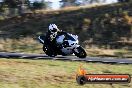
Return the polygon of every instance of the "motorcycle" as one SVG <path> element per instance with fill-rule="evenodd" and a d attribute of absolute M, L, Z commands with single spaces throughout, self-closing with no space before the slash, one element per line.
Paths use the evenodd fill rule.
<path fill-rule="evenodd" d="M 62 55 L 65 56 L 75 54 L 75 56 L 79 57 L 80 58 L 85 58 L 87 55 L 85 51 L 82 47 L 82 46 L 79 45 L 78 36 L 76 35 L 71 34 L 67 33 L 67 35 L 61 35 L 56 38 L 57 45 L 55 46 L 57 47 L 53 47 L 56 49 L 51 48 L 46 45 L 45 44 L 45 40 L 44 42 L 45 36 L 39 36 L 38 38 L 41 44 L 42 42 L 43 46 L 43 50 L 46 54 L 47 55 L 51 57 L 54 57 L 58 55 Z M 58 45 L 60 46 L 57 46 Z"/>

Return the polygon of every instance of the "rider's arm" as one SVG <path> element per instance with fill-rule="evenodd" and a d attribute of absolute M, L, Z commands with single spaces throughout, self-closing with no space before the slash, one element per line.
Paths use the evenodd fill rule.
<path fill-rule="evenodd" d="M 62 31 L 58 33 L 60 34 L 58 35 L 67 35 L 67 32 Z"/>
<path fill-rule="evenodd" d="M 56 40 L 57 44 L 62 44 L 65 37 L 64 35 L 61 35 L 57 37 Z"/>

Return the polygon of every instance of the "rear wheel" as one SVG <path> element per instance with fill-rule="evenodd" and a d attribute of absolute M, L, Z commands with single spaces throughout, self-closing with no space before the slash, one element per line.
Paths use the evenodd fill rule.
<path fill-rule="evenodd" d="M 50 48 L 43 45 L 43 50 L 46 54 L 47 55 L 51 57 L 53 57 L 57 56 L 56 52 L 54 51 L 52 51 L 54 50 Z"/>
<path fill-rule="evenodd" d="M 82 58 L 86 58 L 87 55 L 84 49 L 80 46 L 78 47 L 75 49 L 74 48 L 74 53 L 77 57 Z"/>

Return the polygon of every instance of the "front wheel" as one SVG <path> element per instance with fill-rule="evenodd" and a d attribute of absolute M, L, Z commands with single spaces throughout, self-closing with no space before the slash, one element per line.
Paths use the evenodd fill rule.
<path fill-rule="evenodd" d="M 80 46 L 74 49 L 74 53 L 77 57 L 82 58 L 86 58 L 87 55 L 84 49 Z"/>

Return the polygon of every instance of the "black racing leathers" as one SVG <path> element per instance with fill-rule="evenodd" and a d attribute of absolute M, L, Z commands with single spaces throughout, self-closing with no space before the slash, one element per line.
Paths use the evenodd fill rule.
<path fill-rule="evenodd" d="M 46 33 L 45 40 L 44 39 L 45 43 L 45 46 L 55 51 L 59 51 L 57 49 L 61 47 L 59 46 L 58 45 L 56 41 L 56 39 L 58 36 L 65 35 L 63 36 L 67 35 L 67 33 L 62 31 L 61 32 L 57 32 L 57 34 L 55 38 L 52 38 L 51 35 L 53 35 L 49 32 Z"/>

